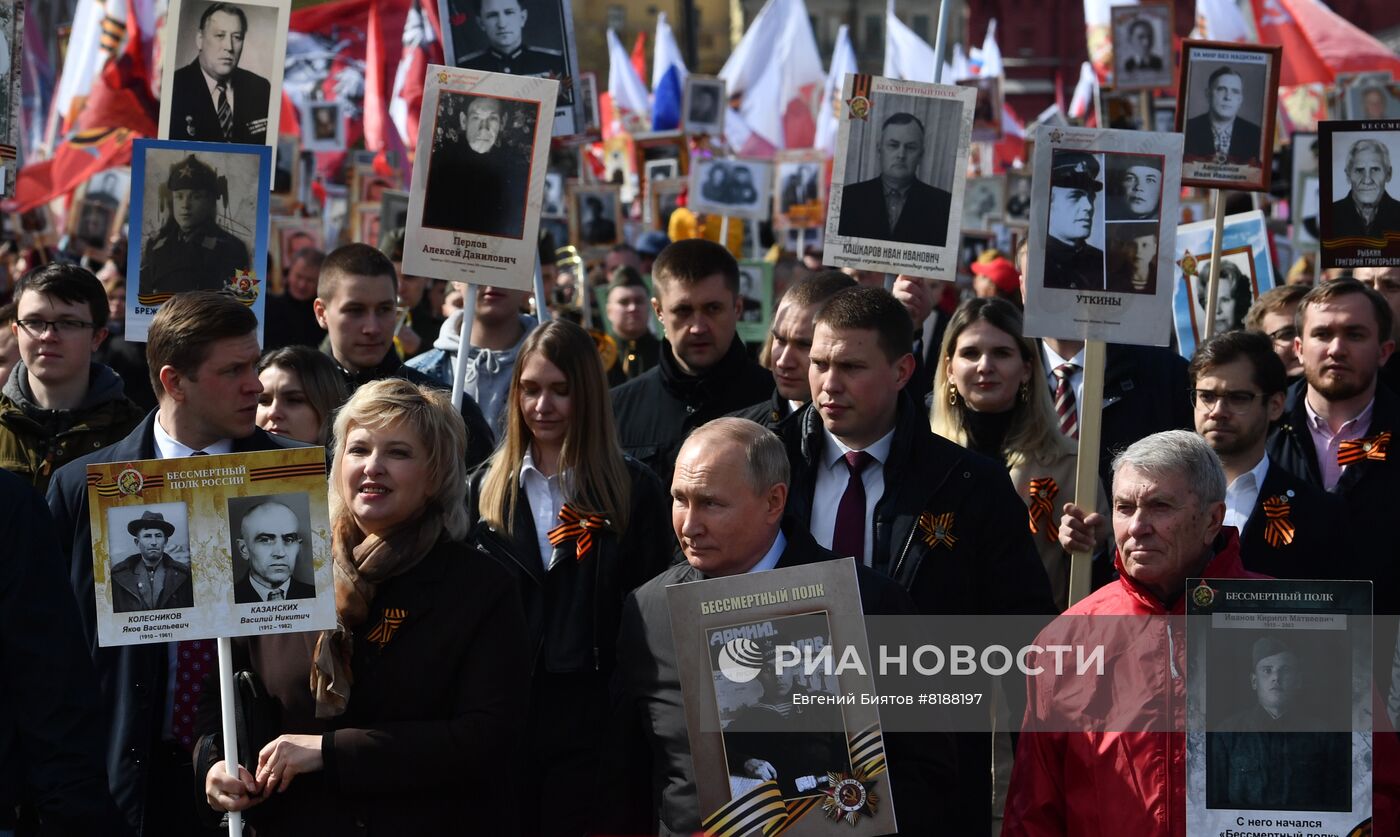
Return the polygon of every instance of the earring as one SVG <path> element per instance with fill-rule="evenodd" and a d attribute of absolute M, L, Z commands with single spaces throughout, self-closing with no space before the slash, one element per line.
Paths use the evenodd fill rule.
<path fill-rule="evenodd" d="M 958 391 L 955 385 L 951 381 L 948 386 L 948 400 L 949 406 L 956 406 L 958 397 Z"/>
<path fill-rule="evenodd" d="M 1019 389 L 1019 399 L 1022 404 L 1027 403 L 1029 399 L 1029 382 L 1023 382 Z"/>

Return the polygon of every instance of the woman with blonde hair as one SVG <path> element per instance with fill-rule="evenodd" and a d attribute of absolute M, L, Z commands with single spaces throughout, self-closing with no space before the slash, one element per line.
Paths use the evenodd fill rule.
<path fill-rule="evenodd" d="M 669 528 L 669 498 L 658 479 L 646 466 L 623 455 L 618 445 L 605 374 L 591 337 L 579 326 L 564 320 L 545 323 L 526 337 L 515 365 L 504 415 L 504 439 L 492 459 L 471 476 L 468 492 L 473 537 L 517 578 L 525 612 L 533 673 L 525 772 L 537 797 L 526 802 L 522 835 L 583 835 L 595 800 L 589 777 L 595 774 L 624 596 L 669 566 L 676 546 Z"/>
<path fill-rule="evenodd" d="M 1077 452 L 1074 444 L 1060 432 L 1035 342 L 1022 337 L 1022 314 L 1012 303 L 1000 298 L 973 298 L 961 304 L 948 324 L 934 378 L 931 421 L 933 431 L 963 446 L 1004 462 L 1019 494 L 1028 505 L 1028 524 L 1049 577 L 1058 608 L 1063 611 L 1068 605 L 1069 559 L 1057 541 L 1060 508 L 1075 497 Z M 1101 485 L 1099 508 L 1108 508 Z"/>
<path fill-rule="evenodd" d="M 272 719 L 281 733 L 244 758 L 238 779 L 227 775 L 218 734 L 217 689 L 206 689 L 198 723 L 204 733 L 195 755 L 210 807 L 222 811 L 244 811 L 260 837 L 357 834 L 384 835 L 456 833 L 463 828 L 462 788 L 490 788 L 492 827 L 499 833 L 514 833 L 516 753 L 529 683 L 523 620 L 514 582 L 497 563 L 468 545 L 464 490 L 465 427 L 446 394 L 399 379 L 386 379 L 363 385 L 336 415 L 329 499 L 337 626 L 334 630 L 235 640 L 235 668 L 250 670 L 260 679 L 265 701 L 243 711 Z"/>

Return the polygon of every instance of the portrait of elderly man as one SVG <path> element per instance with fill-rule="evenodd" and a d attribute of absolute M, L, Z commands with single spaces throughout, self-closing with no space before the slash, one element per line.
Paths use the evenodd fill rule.
<path fill-rule="evenodd" d="M 1345 172 L 1349 190 L 1345 196 L 1331 204 L 1331 237 L 1337 238 L 1357 236 L 1382 238 L 1386 233 L 1400 232 L 1400 203 L 1386 191 L 1393 172 L 1389 146 L 1375 139 L 1363 138 L 1355 141 L 1347 152 Z"/>
<path fill-rule="evenodd" d="M 524 30 L 530 14 L 519 0 L 479 0 L 476 6 L 477 15 L 476 24 L 484 35 L 488 44 L 487 48 L 473 51 L 459 57 L 457 63 L 461 67 L 516 75 L 561 78 L 565 73 L 565 60 L 561 50 L 528 45 L 524 43 Z"/>
<path fill-rule="evenodd" d="M 1249 706 L 1226 718 L 1207 734 L 1207 807 L 1267 810 L 1349 810 L 1351 805 L 1351 735 L 1338 724 L 1329 725 L 1303 705 L 1306 672 L 1302 657 L 1286 639 L 1268 634 L 1252 642 L 1248 682 L 1250 693 Z"/>
<path fill-rule="evenodd" d="M 1085 290 L 1105 290 L 1105 264 L 1103 251 L 1087 242 L 1094 228 L 1096 195 L 1104 188 L 1099 179 L 1101 167 L 1096 155 L 1080 151 L 1057 151 L 1053 154 L 1050 198 L 1048 235 L 1046 239 L 1044 282 L 1046 288 Z"/>
<path fill-rule="evenodd" d="M 949 192 L 921 181 L 917 175 L 925 153 L 926 133 L 922 121 L 908 112 L 897 112 L 886 118 L 881 126 L 877 150 L 881 173 L 877 177 L 845 186 L 842 192 L 838 233 L 843 236 L 899 242 L 939 247 L 946 246 L 951 197 Z"/>
<path fill-rule="evenodd" d="M 167 520 L 161 512 L 147 511 L 127 524 L 127 530 L 134 540 L 136 552 L 113 566 L 110 578 L 114 613 L 193 607 L 192 579 L 189 567 L 171 557 L 166 551 L 169 538 L 175 533 L 175 526 Z"/>
<path fill-rule="evenodd" d="M 266 144 L 271 83 L 263 77 L 239 66 L 249 29 L 247 16 L 241 6 L 231 3 L 217 2 L 208 6 L 201 15 L 195 37 L 197 54 L 193 62 L 174 71 L 169 132 L 169 138 L 213 142 L 228 142 L 259 145 Z M 272 32 L 255 33 L 254 43 L 271 38 Z"/>
<path fill-rule="evenodd" d="M 236 541 L 237 555 L 248 565 L 247 575 L 234 585 L 235 602 L 241 604 L 292 599 L 315 598 L 315 587 L 293 577 L 303 546 L 300 521 L 296 513 L 285 504 L 270 499 L 248 510 L 243 516 Z"/>
<path fill-rule="evenodd" d="M 436 143 L 430 160 L 422 223 L 426 227 L 514 238 L 523 236 L 531 149 L 507 147 L 506 141 L 514 111 L 505 101 L 497 97 L 442 92 L 438 104 L 438 122 L 449 126 L 441 142 Z"/>
<path fill-rule="evenodd" d="M 193 153 L 171 166 L 167 180 L 169 214 L 160 230 L 144 245 L 140 270 L 140 294 L 173 293 L 197 290 L 221 290 L 238 270 L 250 269 L 251 259 L 248 244 L 225 229 L 217 222 L 217 210 L 220 199 L 227 203 L 228 187 L 227 179 Z"/>
<path fill-rule="evenodd" d="M 1126 73 L 1132 73 L 1163 70 L 1163 58 L 1155 50 L 1155 31 L 1152 21 L 1146 18 L 1138 17 L 1128 23 L 1125 30 L 1127 36 L 1126 43 L 1120 42 L 1119 46 L 1125 51 L 1121 66 Z"/>
<path fill-rule="evenodd" d="M 1208 103 L 1207 111 L 1186 120 L 1185 128 L 1184 154 L 1187 160 L 1211 161 L 1217 164 L 1245 165 L 1259 162 L 1262 154 L 1262 134 L 1259 126 L 1238 115 L 1246 96 L 1243 76 L 1234 68 L 1224 64 L 1209 74 L 1204 92 Z M 1254 97 L 1262 97 L 1262 90 L 1248 91 Z"/>
<path fill-rule="evenodd" d="M 1162 158 L 1133 155 L 1112 154 L 1107 156 L 1107 191 L 1108 195 L 1107 220 L 1151 220 L 1159 217 L 1162 192 Z"/>

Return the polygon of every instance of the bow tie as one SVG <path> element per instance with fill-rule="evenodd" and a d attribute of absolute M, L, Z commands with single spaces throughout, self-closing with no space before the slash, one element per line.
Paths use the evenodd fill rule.
<path fill-rule="evenodd" d="M 1374 436 L 1350 441 L 1345 441 L 1340 444 L 1338 452 L 1338 466 L 1346 466 L 1367 459 L 1382 461 L 1386 461 L 1388 444 L 1391 438 L 1391 433 L 1387 431 Z"/>
<path fill-rule="evenodd" d="M 562 522 L 547 533 L 550 544 L 556 546 L 570 539 L 576 539 L 576 560 L 583 560 L 593 545 L 593 532 L 603 530 L 608 524 L 607 520 L 598 514 L 581 514 L 569 504 L 565 502 L 558 516 Z"/>

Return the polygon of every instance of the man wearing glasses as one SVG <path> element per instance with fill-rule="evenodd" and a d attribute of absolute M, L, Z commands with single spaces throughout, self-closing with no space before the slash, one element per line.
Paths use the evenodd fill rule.
<path fill-rule="evenodd" d="M 0 467 L 24 477 L 42 494 L 53 472 L 66 462 L 122 439 L 140 420 L 143 412 L 125 395 L 123 380 L 108 367 L 93 361 L 93 355 L 105 338 L 109 310 L 105 291 L 95 275 L 75 265 L 49 264 L 22 277 L 16 287 L 17 319 L 9 327 L 19 346 L 20 360 L 0 387 Z"/>
<path fill-rule="evenodd" d="M 1247 330 L 1264 334 L 1272 340 L 1273 350 L 1285 367 L 1289 386 L 1303 378 L 1303 367 L 1295 347 L 1296 330 L 1295 316 L 1299 303 L 1308 290 L 1308 286 L 1292 285 L 1282 285 L 1262 293 L 1250 308 L 1245 317 L 1244 326 Z"/>
<path fill-rule="evenodd" d="M 247 575 L 234 585 L 235 603 L 255 603 L 292 599 L 315 598 L 314 585 L 296 579 L 293 574 L 298 562 L 302 541 L 300 521 L 293 510 L 282 503 L 269 500 L 250 509 L 243 517 L 237 542 L 237 553 L 247 565 Z"/>

